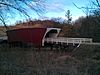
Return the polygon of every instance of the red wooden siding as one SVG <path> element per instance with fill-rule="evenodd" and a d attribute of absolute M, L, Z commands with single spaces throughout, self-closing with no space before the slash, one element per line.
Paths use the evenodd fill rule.
<path fill-rule="evenodd" d="M 37 46 L 38 44 L 38 46 L 41 45 L 42 45 L 42 40 L 44 35 L 46 31 L 46 28 L 25 28 L 21 29 L 11 30 L 7 31 L 8 39 L 9 42 L 22 42 L 31 43 Z"/>

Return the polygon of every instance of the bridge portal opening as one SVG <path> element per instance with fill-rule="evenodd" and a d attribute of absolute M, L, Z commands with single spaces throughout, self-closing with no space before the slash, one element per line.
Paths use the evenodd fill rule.
<path fill-rule="evenodd" d="M 50 30 L 46 35 L 45 38 L 52 38 L 57 37 L 57 35 L 58 31 L 54 29 Z"/>
<path fill-rule="evenodd" d="M 61 29 L 59 28 L 47 28 L 47 29 L 42 41 L 42 46 L 43 46 L 45 41 L 43 41 L 47 38 L 57 38 L 57 36 L 58 36 Z"/>

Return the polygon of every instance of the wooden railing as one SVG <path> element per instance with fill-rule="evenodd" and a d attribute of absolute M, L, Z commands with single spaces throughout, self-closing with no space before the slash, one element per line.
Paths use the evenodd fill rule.
<path fill-rule="evenodd" d="M 47 38 L 43 39 L 46 41 L 44 42 L 51 43 L 55 43 L 53 42 L 57 43 L 61 42 L 59 43 L 64 43 L 69 44 L 70 43 L 75 44 L 88 43 L 92 43 L 92 39 L 90 38 L 70 38 L 62 37 L 59 37 L 55 38 Z"/>
<path fill-rule="evenodd" d="M 7 40 L 7 36 L 2 36 L 1 38 L 0 36 L 0 40 Z"/>

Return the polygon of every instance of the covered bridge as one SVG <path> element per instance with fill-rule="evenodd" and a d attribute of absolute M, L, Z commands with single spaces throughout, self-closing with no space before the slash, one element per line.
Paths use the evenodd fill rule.
<path fill-rule="evenodd" d="M 46 38 L 57 38 L 58 35 L 61 29 L 59 28 L 22 28 L 20 29 L 9 30 L 7 31 L 8 41 L 10 43 L 17 43 L 15 42 L 20 43 L 27 43 L 37 46 L 44 46 L 44 42 Z"/>

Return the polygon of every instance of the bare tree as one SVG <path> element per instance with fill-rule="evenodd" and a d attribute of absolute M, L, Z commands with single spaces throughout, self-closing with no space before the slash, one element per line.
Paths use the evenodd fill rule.
<path fill-rule="evenodd" d="M 92 37 L 94 41 L 96 41 L 96 42 L 100 42 L 100 0 L 95 0 L 95 1 L 93 1 L 91 0 L 91 3 L 92 5 L 87 7 L 87 6 L 84 6 L 84 7 L 79 7 L 76 4 L 74 4 L 78 9 L 81 9 L 81 10 L 86 11 L 85 13 L 86 13 L 86 18 L 85 18 L 82 20 L 82 23 L 81 23 L 80 33 L 82 37 Z M 87 11 L 86 10 L 87 10 Z"/>
<path fill-rule="evenodd" d="M 2 23 L 6 28 L 7 29 L 8 29 L 7 25 L 5 21 L 7 21 L 5 20 L 10 18 L 11 16 L 13 19 L 16 14 L 20 14 L 20 16 L 23 15 L 26 17 L 30 18 L 30 15 L 28 13 L 29 11 L 27 10 L 32 10 L 39 15 L 42 13 L 43 13 L 44 9 L 44 7 L 42 3 L 45 1 L 43 0 L 0 0 L 0 20 Z"/>
<path fill-rule="evenodd" d="M 93 0 L 92 2 L 96 7 L 100 8 L 100 0 L 95 0 L 95 3 Z"/>

